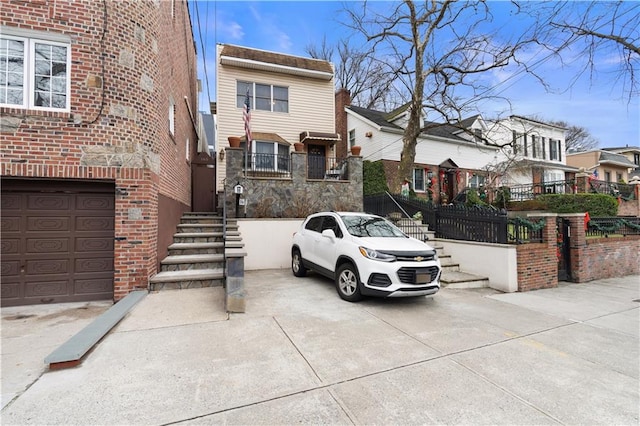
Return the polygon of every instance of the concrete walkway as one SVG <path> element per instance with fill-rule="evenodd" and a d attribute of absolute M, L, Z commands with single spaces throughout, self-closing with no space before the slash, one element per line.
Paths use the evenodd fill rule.
<path fill-rule="evenodd" d="M 390 300 L 368 299 L 356 305 L 340 300 L 331 282 L 321 277 L 294 278 L 288 270 L 248 272 L 245 277 L 248 290 L 247 313 L 228 316 L 222 310 L 222 289 L 177 290 L 149 294 L 76 368 L 40 373 L 19 364 L 37 358 L 32 348 L 68 339 L 60 324 L 48 327 L 49 320 L 33 318 L 29 328 L 14 318 L 31 308 L 2 309 L 2 424 L 392 424 L 639 424 L 639 386 L 640 276 L 569 285 L 526 293 L 502 294 L 490 289 L 443 290 L 434 297 Z M 80 330 L 79 320 L 68 321 L 69 327 Z M 5 390 L 5 378 L 12 377 L 12 387 Z"/>

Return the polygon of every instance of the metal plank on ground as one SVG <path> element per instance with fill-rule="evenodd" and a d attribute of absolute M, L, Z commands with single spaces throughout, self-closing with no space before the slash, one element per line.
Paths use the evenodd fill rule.
<path fill-rule="evenodd" d="M 44 362 L 49 365 L 49 369 L 57 369 L 71 367 L 78 365 L 82 357 L 97 343 L 140 301 L 149 293 L 143 290 L 138 290 L 130 293 L 102 314 L 46 357 Z"/>

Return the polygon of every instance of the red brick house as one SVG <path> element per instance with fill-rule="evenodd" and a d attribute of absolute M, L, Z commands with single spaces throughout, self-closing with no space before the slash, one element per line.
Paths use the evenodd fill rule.
<path fill-rule="evenodd" d="M 147 288 L 149 278 L 155 274 L 182 213 L 191 209 L 191 161 L 196 157 L 197 134 L 196 130 L 197 94 L 196 55 L 186 0 L 130 2 L 110 1 L 57 2 L 44 0 L 26 1 L 8 0 L 0 7 L 0 90 L 2 225 L 2 269 L 1 282 L 2 306 L 107 299 L 118 300 L 135 288 Z"/>

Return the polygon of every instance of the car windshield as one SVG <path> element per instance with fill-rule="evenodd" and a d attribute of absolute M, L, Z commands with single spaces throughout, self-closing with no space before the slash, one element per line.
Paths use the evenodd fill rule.
<path fill-rule="evenodd" d="M 405 237 L 405 234 L 397 228 L 385 220 L 381 218 L 373 216 L 346 215 L 341 217 L 350 235 L 357 237 Z"/>

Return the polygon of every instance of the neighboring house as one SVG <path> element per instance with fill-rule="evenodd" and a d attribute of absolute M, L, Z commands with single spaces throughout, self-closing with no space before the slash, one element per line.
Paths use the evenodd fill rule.
<path fill-rule="evenodd" d="M 496 121 L 489 124 L 490 129 L 487 136 L 492 142 L 506 146 L 502 151 L 503 159 L 500 185 L 506 186 L 523 185 L 539 185 L 552 182 L 558 182 L 573 178 L 578 169 L 568 165 L 565 153 L 566 147 L 563 127 L 516 115 L 512 115 L 507 119 Z M 556 189 L 560 190 L 565 186 L 559 185 Z"/>
<path fill-rule="evenodd" d="M 220 152 L 229 147 L 228 137 L 242 137 L 242 147 L 246 146 L 243 113 L 245 103 L 248 96 L 251 110 L 250 124 L 252 135 L 247 167 L 253 172 L 270 176 L 290 176 L 290 154 L 295 143 L 303 143 L 308 159 L 308 167 L 313 177 L 323 179 L 327 162 L 336 160 L 334 146 L 340 137 L 335 133 L 334 112 L 334 72 L 332 64 L 327 61 L 288 55 L 232 45 L 221 44 L 217 46 L 217 79 L 216 84 L 217 102 L 218 145 Z M 226 164 L 219 161 L 217 175 L 218 189 L 221 190 L 226 173 Z"/>
<path fill-rule="evenodd" d="M 484 144 L 483 135 L 488 129 L 481 116 L 477 115 L 464 120 L 457 126 L 421 122 L 423 130 L 418 139 L 412 177 L 411 188 L 420 197 L 431 198 L 436 201 L 451 201 L 465 186 L 478 187 L 484 185 L 489 173 L 489 167 L 496 162 L 500 154 L 500 148 Z M 336 122 L 343 137 L 344 141 L 338 151 L 345 152 L 354 145 L 361 146 L 361 154 L 364 160 L 373 161 L 382 161 L 389 186 L 392 192 L 399 193 L 401 188 L 392 186 L 396 178 L 402 147 L 402 137 L 408 118 L 407 105 L 390 112 L 383 112 L 350 105 L 349 93 L 345 90 L 339 90 L 336 94 Z"/>
<path fill-rule="evenodd" d="M 156 273 L 182 213 L 191 209 L 191 159 L 196 153 L 197 136 L 192 111 L 198 111 L 197 98 L 196 55 L 186 0 L 167 1 L 4 2 L 0 10 L 0 115 L 2 146 L 2 268 L 1 285 L 3 306 L 105 299 L 119 300 L 134 289 L 147 289 L 149 278 Z"/>
<path fill-rule="evenodd" d="M 637 166 L 624 155 L 607 150 L 601 150 L 597 149 L 578 153 L 572 153 L 567 155 L 567 163 L 572 166 L 578 168 L 583 168 L 597 180 L 603 181 L 609 183 L 624 183 L 629 182 L 630 173 Z"/>
<path fill-rule="evenodd" d="M 629 173 L 629 180 L 635 177 L 640 178 L 640 147 L 636 146 L 630 146 L 626 145 L 628 146 L 622 147 L 603 148 L 603 150 L 623 155 L 630 161 L 633 163 L 634 167 Z"/>

